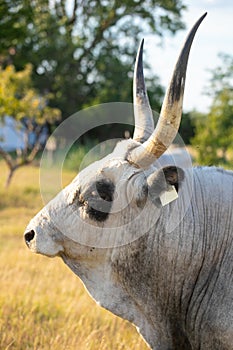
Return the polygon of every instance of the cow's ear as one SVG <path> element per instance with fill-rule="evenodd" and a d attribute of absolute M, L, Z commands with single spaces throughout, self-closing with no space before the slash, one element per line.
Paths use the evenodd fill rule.
<path fill-rule="evenodd" d="M 179 187 L 181 183 L 184 179 L 184 172 L 182 169 L 175 166 L 168 166 L 156 171 L 147 178 L 147 180 L 148 192 L 151 199 L 154 200 L 160 196 L 163 192 L 168 191 L 170 190 L 171 186 L 174 186 L 177 192 L 179 191 Z"/>
<path fill-rule="evenodd" d="M 164 167 L 162 170 L 164 174 L 167 184 L 171 185 L 175 187 L 177 192 L 178 192 L 179 188 L 179 186 L 184 179 L 184 172 L 181 168 L 174 166 L 167 166 L 169 167 Z"/>

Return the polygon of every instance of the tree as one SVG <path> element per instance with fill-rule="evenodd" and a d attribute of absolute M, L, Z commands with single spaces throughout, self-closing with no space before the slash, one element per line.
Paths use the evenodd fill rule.
<path fill-rule="evenodd" d="M 15 53 L 16 48 L 20 47 L 27 37 L 29 33 L 28 32 L 28 26 L 32 20 L 32 13 L 29 0 L 14 0 L 14 3 L 10 0 L 1 0 L 0 5 L 0 30 L 1 34 L 0 43 L 0 64 L 6 65 L 12 63 L 12 58 L 16 52 Z"/>
<path fill-rule="evenodd" d="M 7 178 L 6 185 L 7 187 L 9 184 L 15 171 L 20 167 L 28 164 L 32 162 L 38 152 L 41 148 L 41 136 L 45 123 L 52 123 L 60 118 L 60 110 L 53 108 L 47 106 L 47 100 L 48 96 L 40 96 L 31 85 L 31 77 L 32 67 L 28 64 L 24 70 L 16 72 L 14 66 L 8 66 L 4 69 L 0 68 L 0 119 L 2 119 L 6 116 L 10 116 L 21 123 L 17 124 L 24 129 L 24 148 L 16 151 L 18 152 L 14 156 L 1 147 L 0 148 L 0 154 L 5 161 L 9 169 L 9 173 Z M 34 142 L 30 144 L 30 135 L 34 134 Z"/>
<path fill-rule="evenodd" d="M 233 161 L 233 141 L 232 137 L 233 133 L 233 57 L 221 54 L 222 65 L 214 70 L 212 72 L 212 76 L 210 80 L 210 85 L 208 89 L 210 95 L 213 99 L 210 109 L 207 115 L 203 115 L 196 119 L 195 132 L 195 136 L 192 141 L 192 143 L 198 152 L 198 162 L 202 164 L 214 165 L 225 163 L 230 160 Z"/>
<path fill-rule="evenodd" d="M 65 1 L 33 0 L 28 5 L 25 34 L 24 40 L 18 40 L 14 46 L 15 54 L 10 57 L 17 69 L 22 69 L 28 61 L 33 64 L 33 82 L 40 93 L 49 92 L 54 95 L 50 102 L 50 106 L 59 108 L 64 118 L 81 109 L 94 103 L 110 102 L 115 101 L 127 102 L 131 101 L 131 82 L 134 59 L 139 41 L 139 35 L 142 31 L 146 33 L 155 33 L 161 36 L 165 29 L 173 33 L 184 27 L 180 18 L 184 7 L 181 0 L 128 0 L 123 2 L 118 0 L 89 0 L 85 1 L 77 0 Z M 159 88 L 155 93 L 151 91 L 152 105 L 157 105 L 160 101 Z M 17 8 L 23 9 L 25 0 L 18 0 Z M 157 77 L 153 77 L 155 84 L 159 85 Z M 10 0 L 4 0 L 7 4 Z"/>
<path fill-rule="evenodd" d="M 182 138 L 183 142 L 187 145 L 190 145 L 192 139 L 194 135 L 194 121 L 193 123 L 194 116 L 194 112 L 183 112 L 183 113 L 179 130 L 179 133 Z"/>

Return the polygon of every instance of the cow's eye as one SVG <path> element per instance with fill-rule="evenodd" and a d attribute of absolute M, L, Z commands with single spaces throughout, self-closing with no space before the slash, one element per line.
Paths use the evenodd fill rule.
<path fill-rule="evenodd" d="M 112 202 L 113 200 L 113 196 L 115 187 L 113 183 L 109 180 L 100 180 L 96 182 L 96 189 L 101 199 L 102 199 L 105 201 Z"/>
<path fill-rule="evenodd" d="M 111 209 L 113 198 L 115 186 L 114 185 L 110 180 L 103 179 L 96 182 L 93 186 L 94 187 L 89 198 L 88 199 L 87 204 L 86 211 L 90 218 L 100 222 L 105 221 L 108 217 Z"/>

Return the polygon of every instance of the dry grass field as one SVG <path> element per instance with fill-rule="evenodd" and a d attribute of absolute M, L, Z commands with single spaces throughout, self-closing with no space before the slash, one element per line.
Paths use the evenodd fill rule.
<path fill-rule="evenodd" d="M 58 258 L 52 259 L 32 254 L 26 247 L 23 240 L 23 234 L 25 227 L 30 219 L 42 206 L 39 187 L 39 168 L 33 167 L 25 167 L 17 172 L 9 189 L 5 190 L 3 185 L 6 175 L 6 168 L 3 162 L 0 162 L 0 284 L 0 349 L 35 350 L 116 350 L 146 350 L 147 348 L 133 326 L 97 306 L 87 293 L 79 279 Z M 65 172 L 63 179 L 67 183 L 73 178 L 74 174 Z"/>

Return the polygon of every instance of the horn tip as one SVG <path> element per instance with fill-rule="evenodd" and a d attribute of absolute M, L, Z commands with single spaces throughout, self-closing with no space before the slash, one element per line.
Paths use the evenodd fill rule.
<path fill-rule="evenodd" d="M 206 11 L 201 17 L 201 19 L 203 19 L 207 16 L 208 12 Z"/>
<path fill-rule="evenodd" d="M 141 52 L 143 50 L 144 42 L 144 38 L 142 38 L 140 42 L 138 52 Z"/>
<path fill-rule="evenodd" d="M 206 11 L 199 19 L 199 23 L 203 21 L 206 16 L 207 16 L 208 12 Z"/>
<path fill-rule="evenodd" d="M 136 68 L 135 71 L 136 75 L 139 73 L 137 72 L 143 69 L 142 67 L 143 57 L 143 52 L 144 38 L 143 38 L 140 43 L 137 54 L 136 61 L 136 65 L 135 63 Z"/>

